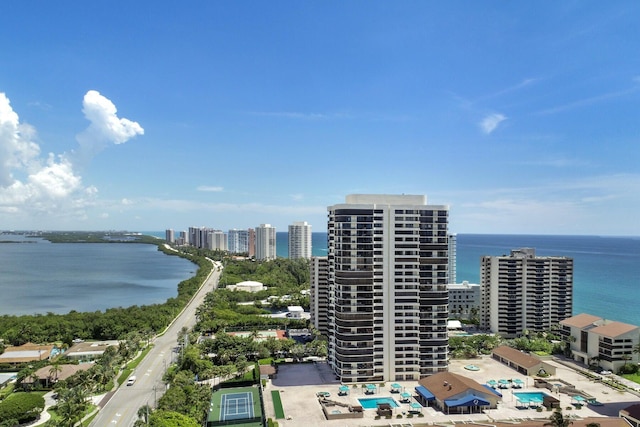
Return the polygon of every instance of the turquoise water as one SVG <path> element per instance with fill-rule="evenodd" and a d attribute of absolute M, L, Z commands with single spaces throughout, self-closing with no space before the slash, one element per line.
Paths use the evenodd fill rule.
<path fill-rule="evenodd" d="M 512 249 L 524 247 L 534 247 L 537 255 L 558 256 L 565 256 L 574 258 L 574 295 L 573 314 L 587 313 L 609 319 L 636 325 L 640 325 L 640 313 L 634 304 L 629 304 L 628 299 L 638 294 L 638 283 L 640 276 L 640 237 L 573 236 L 527 235 L 499 235 L 457 234 L 457 282 L 468 281 L 472 283 L 480 283 L 480 260 L 483 255 L 508 255 Z M 313 255 L 326 255 L 327 233 L 313 233 Z M 287 257 L 287 233 L 277 233 L 277 256 Z"/>
<path fill-rule="evenodd" d="M 358 400 L 364 409 L 377 409 L 377 403 L 388 403 L 391 407 L 395 408 L 400 406 L 393 398 L 387 397 L 379 397 L 377 398 L 358 398 Z"/>
<path fill-rule="evenodd" d="M 544 397 L 547 396 L 545 393 L 539 392 L 514 392 L 513 395 L 519 400 L 524 403 L 530 402 L 537 403 L 543 403 Z"/>

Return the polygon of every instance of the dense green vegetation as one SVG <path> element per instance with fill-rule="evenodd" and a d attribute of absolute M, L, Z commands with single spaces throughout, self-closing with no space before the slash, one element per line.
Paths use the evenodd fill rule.
<path fill-rule="evenodd" d="M 217 332 L 221 330 L 253 330 L 269 328 L 302 328 L 307 326 L 307 321 L 284 318 L 273 318 L 266 316 L 273 311 L 281 309 L 289 305 L 299 305 L 305 308 L 309 307 L 308 295 L 303 295 L 302 291 L 309 288 L 309 266 L 307 261 L 301 259 L 293 260 L 279 258 L 273 261 L 263 262 L 226 260 L 220 283 L 220 289 L 207 295 L 204 302 L 197 310 L 198 322 L 194 330 L 204 332 Z M 248 280 L 257 281 L 266 285 L 268 289 L 254 293 L 228 290 L 224 287 Z M 263 307 L 263 300 L 269 300 L 268 306 Z"/>
<path fill-rule="evenodd" d="M 19 424 L 35 420 L 44 409 L 45 403 L 42 393 L 29 393 L 22 392 L 18 393 L 13 393 L 4 400 L 0 402 L 0 427 L 12 427 Z"/>
<path fill-rule="evenodd" d="M 474 358 L 483 355 L 491 354 L 492 350 L 500 345 L 503 341 L 499 336 L 482 334 L 477 335 L 467 336 L 453 336 L 449 338 L 449 345 L 450 353 L 452 358 Z"/>

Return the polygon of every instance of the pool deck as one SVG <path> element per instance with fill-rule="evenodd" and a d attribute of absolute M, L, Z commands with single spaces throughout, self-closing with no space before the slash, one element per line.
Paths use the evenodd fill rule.
<path fill-rule="evenodd" d="M 571 395 L 554 393 L 548 390 L 533 387 L 533 378 L 524 376 L 487 356 L 478 359 L 466 360 L 451 360 L 450 371 L 473 379 L 483 384 L 492 379 L 521 379 L 524 383 L 522 388 L 497 390 L 503 395 L 502 402 L 498 404 L 498 408 L 479 414 L 447 415 L 430 408 L 423 408 L 424 417 L 406 418 L 410 407 L 409 403 L 400 403 L 400 408 L 395 408 L 393 420 L 383 419 L 375 420 L 376 410 L 364 410 L 364 418 L 336 420 L 329 421 L 325 419 L 316 392 L 325 391 L 331 394 L 329 399 L 351 405 L 359 405 L 358 397 L 392 397 L 399 402 L 400 398 L 398 393 L 391 393 L 391 383 L 397 383 L 404 388 L 399 391 L 406 391 L 413 394 L 417 381 L 390 381 L 375 394 L 365 394 L 365 389 L 359 384 L 357 388 L 350 387 L 348 396 L 338 396 L 339 384 L 288 386 L 276 386 L 270 380 L 267 384 L 264 395 L 266 416 L 275 419 L 275 415 L 270 390 L 279 389 L 286 418 L 278 420 L 280 427 L 290 427 L 303 425 L 307 427 L 324 426 L 330 427 L 335 426 L 388 426 L 392 423 L 410 422 L 415 426 L 431 425 L 435 423 L 467 423 L 471 422 L 488 423 L 499 421 L 513 421 L 527 419 L 548 419 L 550 413 L 546 411 L 538 412 L 534 409 L 525 409 L 517 408 L 513 392 L 544 392 L 559 399 L 561 407 L 566 415 L 574 415 L 581 418 L 611 416 L 618 417 L 618 410 L 639 402 L 640 398 L 629 392 L 619 392 L 603 384 L 590 380 L 564 364 L 551 360 L 550 363 L 557 367 L 556 375 L 551 377 L 564 380 L 597 399 L 603 406 L 586 405 L 579 409 L 565 410 L 572 405 Z M 469 371 L 463 367 L 470 364 L 477 365 L 479 371 Z M 395 416 L 404 412 L 406 414 L 399 420 Z"/>

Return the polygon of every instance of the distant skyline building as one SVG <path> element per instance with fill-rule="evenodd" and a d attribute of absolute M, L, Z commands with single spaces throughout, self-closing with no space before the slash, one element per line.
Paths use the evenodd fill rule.
<path fill-rule="evenodd" d="M 243 253 L 249 253 L 249 230 L 237 229 L 232 229 L 228 231 L 228 244 L 229 252 L 234 254 Z"/>
<path fill-rule="evenodd" d="M 255 228 L 256 241 L 255 248 L 255 258 L 258 260 L 271 260 L 276 258 L 276 228 L 268 224 L 262 224 Z"/>
<path fill-rule="evenodd" d="M 215 250 L 226 251 L 228 250 L 227 235 L 223 231 L 219 230 L 209 230 L 206 234 L 206 247 L 211 250 Z"/>
<path fill-rule="evenodd" d="M 288 226 L 288 255 L 289 259 L 297 259 L 299 258 L 310 259 L 312 255 L 312 226 L 305 221 L 303 222 L 295 222 Z"/>
<path fill-rule="evenodd" d="M 510 256 L 482 256 L 481 261 L 481 278 L 482 300 L 480 319 L 480 327 L 507 338 L 519 337 L 526 331 L 535 333 L 546 331 L 563 320 L 572 316 L 573 290 L 573 258 L 557 256 L 536 256 L 533 248 L 512 249 Z"/>
<path fill-rule="evenodd" d="M 251 228 L 249 229 L 248 230 L 248 253 L 249 257 L 255 257 L 256 239 L 256 234 L 255 229 Z"/>
<path fill-rule="evenodd" d="M 385 195 L 354 194 L 346 196 L 346 203 L 328 206 L 328 360 L 339 381 L 346 383 L 416 380 L 448 369 L 448 335 L 447 331 L 448 311 L 448 206 L 426 205 L 426 197 L 421 195 Z"/>
<path fill-rule="evenodd" d="M 167 243 L 173 244 L 175 241 L 175 234 L 173 229 L 167 229 L 165 232 L 165 239 Z"/>

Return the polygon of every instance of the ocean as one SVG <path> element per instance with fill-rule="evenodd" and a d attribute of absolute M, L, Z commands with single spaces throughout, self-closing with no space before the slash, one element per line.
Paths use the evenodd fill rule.
<path fill-rule="evenodd" d="M 606 318 L 640 326 L 640 315 L 636 306 L 628 302 L 640 294 L 640 237 L 573 236 L 529 235 L 501 235 L 457 234 L 457 282 L 480 283 L 480 260 L 483 255 L 508 255 L 512 249 L 527 247 L 535 248 L 537 255 L 565 256 L 574 258 L 574 297 L 573 314 L 587 313 Z M 314 256 L 326 255 L 327 233 L 313 233 L 312 249 Z M 286 257 L 288 252 L 287 232 L 277 232 L 276 249 L 278 256 Z"/>
<path fill-rule="evenodd" d="M 102 310 L 113 307 L 158 303 L 176 295 L 177 283 L 195 274 L 195 265 L 181 258 L 164 255 L 151 245 L 126 244 L 43 244 L 0 244 L 0 314 L 66 313 L 71 310 L 82 311 Z M 629 302 L 639 295 L 638 286 L 640 275 L 640 237 L 577 236 L 457 234 L 457 282 L 480 283 L 480 256 L 509 254 L 511 248 L 534 247 L 538 255 L 568 256 L 574 258 L 574 314 L 586 313 L 640 326 L 640 315 L 635 305 Z M 327 233 L 312 233 L 313 256 L 327 255 Z M 278 256 L 288 257 L 287 232 L 277 232 L 276 252 Z M 165 232 L 142 232 L 163 238 Z"/>

